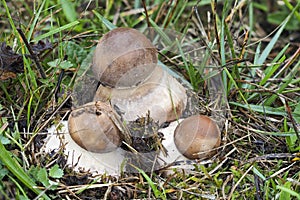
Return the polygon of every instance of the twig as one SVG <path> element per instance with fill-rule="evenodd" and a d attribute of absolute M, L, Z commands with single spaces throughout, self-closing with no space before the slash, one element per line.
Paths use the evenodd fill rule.
<path fill-rule="evenodd" d="M 151 27 L 151 23 L 150 22 L 148 13 L 146 5 L 145 0 L 142 0 L 143 7 L 145 12 L 147 23 L 148 27 Z"/>
<path fill-rule="evenodd" d="M 291 109 L 289 105 L 287 100 L 285 98 L 285 104 L 288 116 L 289 117 L 292 124 L 294 130 L 297 137 L 296 146 L 300 146 L 300 137 L 296 123 L 291 111 Z"/>
<path fill-rule="evenodd" d="M 45 79 L 47 78 L 43 69 L 40 64 L 39 58 L 38 57 L 33 51 L 24 34 L 20 28 L 17 28 L 17 32 L 18 31 L 26 46 L 34 61 L 37 67 L 42 78 Z"/>
<path fill-rule="evenodd" d="M 249 159 L 241 163 L 241 165 L 243 165 L 247 163 L 249 163 L 265 160 L 278 159 L 282 159 L 286 158 L 286 159 L 295 157 L 295 155 L 290 153 L 274 153 L 270 154 L 265 154 L 265 155 L 252 158 Z"/>
<path fill-rule="evenodd" d="M 61 83 L 63 78 L 65 74 L 65 70 L 63 69 L 62 69 L 59 75 L 57 83 L 55 87 L 54 92 L 55 100 L 58 101 L 58 91 L 60 88 Z"/>

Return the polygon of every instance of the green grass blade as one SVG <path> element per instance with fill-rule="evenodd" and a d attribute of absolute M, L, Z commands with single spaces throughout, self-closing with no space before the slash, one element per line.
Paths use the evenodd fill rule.
<path fill-rule="evenodd" d="M 231 59 L 234 60 L 238 57 L 236 56 L 235 52 L 233 40 L 228 26 L 225 22 L 225 32 L 228 42 L 229 47 L 231 52 Z M 238 65 L 236 64 L 233 66 L 232 75 L 233 76 L 235 80 L 240 80 L 240 76 L 238 68 Z M 228 86 L 228 90 L 231 90 L 232 89 L 232 85 L 231 81 L 229 81 Z M 237 83 L 238 87 L 241 87 L 241 83 Z"/>
<path fill-rule="evenodd" d="M 295 191 L 291 190 L 291 189 L 284 186 L 278 186 L 280 185 L 276 186 L 276 188 L 281 190 L 281 191 L 293 196 L 294 196 L 298 199 L 300 200 L 300 194 Z"/>
<path fill-rule="evenodd" d="M 194 84 L 196 84 L 195 76 L 195 72 L 190 70 L 192 69 L 189 66 L 185 57 L 182 49 L 180 45 L 178 40 L 176 38 L 176 43 L 179 50 L 181 56 L 183 60 L 185 68 L 187 72 L 190 79 L 192 85 L 195 90 L 198 87 Z"/>
<path fill-rule="evenodd" d="M 300 150 L 300 146 L 298 145 L 297 144 L 297 140 L 298 138 L 296 134 L 294 135 L 292 135 L 288 137 L 286 137 L 286 142 L 288 146 L 291 151 L 298 151 Z M 300 124 L 300 104 L 297 104 L 292 114 L 294 119 L 296 123 L 296 124 Z M 292 129 L 294 128 L 290 128 L 290 131 L 294 130 Z"/>
<path fill-rule="evenodd" d="M 68 0 L 61 0 L 61 5 L 66 18 L 68 21 L 69 22 L 73 22 L 77 20 L 77 13 L 75 9 L 73 1 L 71 2 Z"/>
<path fill-rule="evenodd" d="M 113 24 L 100 14 L 96 11 L 94 9 L 93 12 L 96 16 L 109 30 L 114 30 L 112 29 L 118 28 Z"/>
<path fill-rule="evenodd" d="M 17 106 L 17 105 L 13 99 L 12 99 L 10 94 L 8 93 L 7 88 L 7 87 L 4 83 L 0 82 L 0 88 L 1 88 L 5 95 L 5 98 L 3 94 L 2 98 L 4 98 L 8 101 L 9 101 L 11 105 L 16 106 Z"/>
<path fill-rule="evenodd" d="M 164 16 L 164 20 L 162 24 L 162 27 L 168 27 L 166 25 L 168 22 L 173 9 L 174 5 L 170 5 L 170 9 L 168 9 L 168 13 L 167 11 L 165 18 Z M 151 19 L 150 17 L 149 20 Z"/>
<path fill-rule="evenodd" d="M 162 28 L 160 28 L 150 17 L 149 19 L 150 23 L 158 34 L 160 36 L 164 39 L 162 40 L 168 44 L 166 45 L 170 45 L 170 47 L 173 43 L 166 33 L 164 32 Z"/>
<path fill-rule="evenodd" d="M 272 67 L 265 70 L 266 73 L 262 80 L 261 79 L 260 85 L 264 85 L 267 81 L 268 79 L 272 77 L 272 76 L 277 70 L 281 65 L 281 63 L 283 63 L 286 58 L 284 55 L 279 61 L 279 63 L 271 66 Z"/>
<path fill-rule="evenodd" d="M 287 17 L 283 22 L 281 25 L 281 26 L 269 43 L 264 50 L 261 55 L 258 59 L 256 64 L 263 64 L 267 58 L 274 47 L 274 46 L 278 40 L 281 34 L 285 28 L 287 24 L 293 15 L 294 13 L 298 8 L 300 4 L 300 0 L 297 5 Z"/>
<path fill-rule="evenodd" d="M 35 42 L 51 36 L 64 30 L 68 29 L 77 25 L 78 23 L 79 25 L 79 21 L 75 21 L 73 22 L 72 22 L 63 26 L 57 28 L 46 33 L 39 36 L 38 36 L 31 41 Z"/>
<path fill-rule="evenodd" d="M 226 67 L 224 67 L 224 70 L 227 75 L 229 78 L 229 79 L 233 84 L 238 91 L 239 94 L 244 102 L 248 105 L 248 103 L 246 99 L 239 88 L 238 85 L 230 73 Z"/>
<path fill-rule="evenodd" d="M 285 59 L 284 52 L 288 49 L 289 45 L 289 44 L 285 46 L 279 53 L 273 61 L 272 63 L 277 63 L 278 60 L 278 64 L 272 65 L 268 67 L 265 71 L 265 77 L 261 80 L 260 85 L 264 85 L 271 76 L 273 75 L 280 65 Z M 276 78 L 275 76 L 274 78 Z"/>
<path fill-rule="evenodd" d="M 283 1 L 288 8 L 292 11 L 293 9 L 293 5 L 287 0 L 283 0 Z M 300 22 L 300 16 L 299 12 L 295 11 L 295 15 L 299 22 Z"/>
<path fill-rule="evenodd" d="M 264 181 L 266 180 L 266 178 L 257 168 L 253 167 L 252 169 L 253 173 L 257 175 L 259 177 Z"/>
<path fill-rule="evenodd" d="M 10 12 L 5 0 L 2 0 L 3 5 L 6 11 L 6 13 L 8 17 L 9 22 L 11 26 L 16 37 L 18 36 L 18 32 L 16 28 L 12 18 L 10 14 Z"/>
<path fill-rule="evenodd" d="M 261 42 L 259 42 L 257 46 L 256 51 L 254 56 L 254 60 L 253 64 L 258 66 L 260 64 L 256 64 L 258 63 L 259 57 L 261 50 Z"/>
<path fill-rule="evenodd" d="M 249 30 L 248 36 L 247 45 L 251 43 L 251 39 L 253 34 L 251 33 L 253 33 L 255 21 L 256 17 L 254 17 L 255 13 L 254 15 L 254 5 L 253 1 L 250 1 L 249 4 Z M 246 52 L 245 51 L 244 58 L 247 58 L 248 53 Z"/>
<path fill-rule="evenodd" d="M 206 48 L 202 62 L 201 62 L 199 67 L 198 68 L 199 73 L 204 74 L 204 70 L 207 64 L 207 62 L 211 57 L 212 49 L 214 49 L 214 44 L 211 42 L 209 42 L 208 45 L 208 47 Z"/>
<path fill-rule="evenodd" d="M 252 128 L 248 129 L 251 130 L 255 132 L 256 133 L 264 135 L 270 135 L 278 137 L 291 137 L 296 136 L 296 133 L 292 131 L 288 132 L 271 132 L 263 131 L 256 129 L 250 129 Z"/>
<path fill-rule="evenodd" d="M 281 85 L 277 91 L 276 92 L 276 93 L 281 94 L 285 88 L 289 85 L 299 70 L 300 68 L 300 59 L 298 62 L 286 77 L 287 79 L 287 81 L 282 84 Z M 271 97 L 266 100 L 264 104 L 267 106 L 271 105 L 274 102 L 278 96 L 279 95 L 273 94 Z"/>
<path fill-rule="evenodd" d="M 14 183 L 21 192 L 25 198 L 25 199 L 29 199 L 26 194 L 26 192 L 25 192 L 23 187 L 20 185 L 18 181 L 13 178 L 13 177 L 8 175 L 9 179 Z"/>
<path fill-rule="evenodd" d="M 265 85 L 263 86 L 266 87 L 270 85 L 271 84 L 267 83 L 268 79 L 273 76 L 273 78 L 275 78 L 279 76 L 281 74 L 274 74 L 280 65 L 284 62 L 286 58 L 284 54 L 288 48 L 289 46 L 289 44 L 287 44 L 277 55 L 272 61 L 273 65 L 271 65 L 268 67 L 267 68 L 264 73 L 265 73 L 265 75 L 259 84 L 261 85 Z M 258 93 L 253 93 L 247 100 L 249 101 L 258 96 Z"/>
<path fill-rule="evenodd" d="M 33 21 L 31 25 L 30 24 L 30 28 L 27 38 L 27 39 L 29 42 L 31 38 L 36 25 L 39 17 L 41 13 L 41 12 L 43 9 L 46 1 L 42 1 L 42 3 L 38 11 L 34 16 L 35 16 Z"/>
<path fill-rule="evenodd" d="M 269 106 L 255 105 L 251 104 L 245 105 L 240 103 L 234 102 L 228 102 L 232 105 L 238 106 L 243 108 L 248 109 L 250 108 L 251 110 L 256 112 L 269 114 L 274 115 L 283 116 L 287 116 L 287 113 L 283 110 L 284 111 L 277 109 L 279 108 L 274 108 Z"/>
<path fill-rule="evenodd" d="M 286 46 L 284 46 L 284 47 L 276 56 L 271 63 L 277 63 L 284 55 L 287 50 L 290 46 L 290 44 L 286 44 Z"/>
<path fill-rule="evenodd" d="M 225 20 L 229 9 L 227 9 L 229 4 L 228 0 L 225 0 L 224 5 L 222 12 L 221 26 L 220 31 L 220 36 L 219 40 L 220 44 L 219 49 L 219 53 L 221 61 L 221 65 L 224 66 L 225 66 L 226 62 L 225 41 Z M 223 82 L 225 89 L 226 95 L 229 93 L 231 85 L 230 87 L 229 84 L 231 84 L 230 81 L 228 81 L 227 77 L 229 74 L 228 70 L 226 68 L 222 73 Z M 230 73 L 230 80 L 233 80 L 233 78 Z M 215 20 L 217 20 L 217 14 L 214 15 L 216 15 Z M 238 85 L 233 83 L 235 85 L 238 89 Z M 218 30 L 215 30 L 217 35 Z M 218 23 L 217 21 L 213 23 Z M 217 26 L 216 27 L 217 29 Z"/>
<path fill-rule="evenodd" d="M 160 198 L 165 200 L 166 198 L 165 194 L 159 191 L 156 186 L 148 175 L 142 170 L 134 166 L 133 167 L 140 172 L 147 181 L 153 191 L 156 198 Z"/>
<path fill-rule="evenodd" d="M 38 195 L 42 193 L 42 191 L 34 187 L 36 186 L 36 185 L 34 181 L 27 175 L 23 169 L 13 158 L 10 152 L 6 150 L 6 149 L 2 143 L 0 141 L 0 159 L 2 163 L 4 163 L 11 173 L 15 175 L 23 184 Z M 50 198 L 46 195 L 44 193 L 43 197 L 48 200 L 48 199 L 50 200 Z"/>
<path fill-rule="evenodd" d="M 175 24 L 176 24 L 180 17 L 181 16 L 182 16 L 183 11 L 184 11 L 188 4 L 188 1 L 179 1 L 179 2 L 180 5 L 177 7 L 181 9 L 177 12 L 179 13 L 173 16 L 177 16 L 176 17 L 173 22 Z M 182 4 L 183 2 L 183 6 Z"/>

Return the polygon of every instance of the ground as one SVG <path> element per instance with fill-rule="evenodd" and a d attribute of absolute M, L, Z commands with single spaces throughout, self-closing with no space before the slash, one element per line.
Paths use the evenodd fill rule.
<path fill-rule="evenodd" d="M 0 13 L 0 84 L 1 88 L 0 93 L 0 195 L 1 199 L 143 199 L 147 198 L 158 199 L 300 199 L 300 173 L 299 169 L 300 155 L 300 33 L 299 1 L 244 0 L 238 1 L 196 1 L 174 0 L 170 1 L 154 0 L 131 1 L 123 0 L 89 1 L 52 0 L 40 1 L 9 1 L 1 0 Z M 73 167 L 66 164 L 66 159 L 61 150 L 46 153 L 42 151 L 43 140 L 47 135 L 47 128 L 67 118 L 73 106 L 79 102 L 74 101 L 74 85 L 84 70 L 90 66 L 91 57 L 99 39 L 107 32 L 116 27 L 128 27 L 137 29 L 146 34 L 149 27 L 156 31 L 163 30 L 166 42 L 156 46 L 158 50 L 160 63 L 181 75 L 193 89 L 199 103 L 197 113 L 216 117 L 218 122 L 223 124 L 221 147 L 213 157 L 209 157 L 197 162 L 185 163 L 195 167 L 189 172 L 177 166 L 167 174 L 157 171 L 146 172 L 141 170 L 135 173 L 122 173 L 120 177 L 115 177 L 105 174 L 93 175 L 86 170 L 74 171 Z M 184 40 L 178 40 L 173 36 L 183 36 Z M 94 87 L 96 83 L 92 83 L 87 87 Z M 90 96 L 88 88 L 85 95 Z"/>

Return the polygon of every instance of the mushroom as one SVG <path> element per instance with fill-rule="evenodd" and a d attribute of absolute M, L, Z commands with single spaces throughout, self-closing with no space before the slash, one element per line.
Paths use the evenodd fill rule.
<path fill-rule="evenodd" d="M 175 120 L 179 118 L 186 107 L 187 101 L 187 96 L 185 88 L 174 78 L 165 71 L 160 68 L 157 64 L 157 53 L 155 48 L 145 36 L 136 30 L 128 28 L 118 28 L 109 32 L 102 37 L 97 46 L 93 58 L 92 70 L 96 78 L 102 84 L 98 87 L 93 101 L 105 101 L 109 100 L 112 105 L 120 111 L 119 113 L 125 121 L 133 121 L 141 117 L 145 117 L 150 111 L 150 117 L 161 124 Z"/>
<path fill-rule="evenodd" d="M 180 117 L 187 104 L 187 97 L 185 89 L 177 80 L 168 74 L 168 73 L 157 66 L 151 76 L 144 82 L 135 87 L 123 89 L 117 88 L 111 88 L 100 85 L 98 89 L 94 98 L 94 101 L 105 101 L 109 100 L 112 105 L 119 110 L 119 114 L 123 117 L 123 120 L 129 121 L 133 121 L 141 117 L 145 117 L 149 111 L 152 119 L 159 122 L 159 124 L 176 120 Z"/>
<path fill-rule="evenodd" d="M 96 79 L 100 81 L 104 85 L 117 88 L 121 88 L 132 87 L 147 79 L 155 68 L 158 60 L 157 56 L 156 49 L 148 39 L 141 33 L 135 29 L 127 28 L 116 28 L 103 36 L 97 46 L 94 55 L 92 65 L 92 69 L 95 75 Z"/>
<path fill-rule="evenodd" d="M 46 138 L 44 139 L 45 143 L 42 148 L 45 152 L 51 153 L 55 152 L 59 149 L 62 149 L 64 154 L 66 155 L 66 165 L 71 166 L 74 171 L 81 172 L 84 170 L 88 171 L 96 176 L 100 174 L 107 174 L 113 176 L 120 176 L 120 172 L 123 167 L 124 161 L 123 150 L 121 148 L 117 148 L 116 150 L 104 153 L 98 153 L 92 152 L 80 147 L 71 137 L 68 130 L 68 121 L 64 120 L 59 122 L 59 124 L 55 124 L 48 128 L 48 133 Z"/>
<path fill-rule="evenodd" d="M 111 119 L 107 113 L 111 112 L 111 107 L 108 103 L 100 102 L 93 102 L 84 105 L 72 111 L 69 117 L 68 122 L 69 133 L 73 140 L 81 147 L 89 151 L 99 153 L 104 153 L 112 151 L 116 149 L 121 145 L 120 131 Z"/>
<path fill-rule="evenodd" d="M 189 159 L 197 159 L 212 155 L 216 152 L 213 149 L 220 146 L 220 140 L 221 134 L 218 125 L 210 118 L 206 116 L 202 115 L 195 115 L 187 118 L 182 121 L 176 128 L 174 134 L 174 142 L 179 152 Z"/>

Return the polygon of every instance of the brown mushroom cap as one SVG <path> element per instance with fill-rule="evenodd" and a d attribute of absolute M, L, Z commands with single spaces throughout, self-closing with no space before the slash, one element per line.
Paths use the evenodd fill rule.
<path fill-rule="evenodd" d="M 183 111 L 186 107 L 187 101 L 187 96 L 185 88 L 174 78 L 165 71 L 160 67 L 156 67 L 152 75 L 143 83 L 137 86 L 132 88 L 122 89 L 111 88 L 100 85 L 94 97 L 94 101 L 105 101 L 109 100 L 112 104 L 118 108 L 123 119 L 127 121 L 134 121 L 140 117 L 146 117 L 149 110 L 150 114 L 150 117 L 156 121 L 159 121 L 159 124 L 176 120 L 181 116 Z"/>
<path fill-rule="evenodd" d="M 220 146 L 220 140 L 221 134 L 219 129 L 216 123 L 210 118 L 206 116 L 202 115 L 195 115 L 185 119 L 176 127 L 174 135 L 174 142 L 179 152 L 189 159 L 193 159 L 202 158 L 208 156 L 210 156 L 216 152 L 213 151 L 209 151 L 215 148 Z M 207 153 L 199 153 L 207 151 Z"/>
<path fill-rule="evenodd" d="M 92 69 L 97 79 L 103 84 L 111 87 L 122 88 L 135 86 L 147 78 L 153 71 L 158 61 L 156 49 L 148 39 L 141 33 L 135 29 L 127 28 L 116 28 L 103 36 L 99 42 L 96 48 L 93 59 Z"/>
<path fill-rule="evenodd" d="M 90 103 L 83 105 L 83 106 L 72 111 L 69 117 L 68 123 L 69 133 L 72 138 L 78 145 L 87 150 L 92 152 L 101 153 L 109 152 L 114 150 L 121 145 L 121 139 L 119 134 L 119 130 L 107 115 L 105 110 L 110 109 L 110 106 L 108 106 L 103 103 L 98 102 L 97 107 L 96 107 L 95 103 Z"/>

